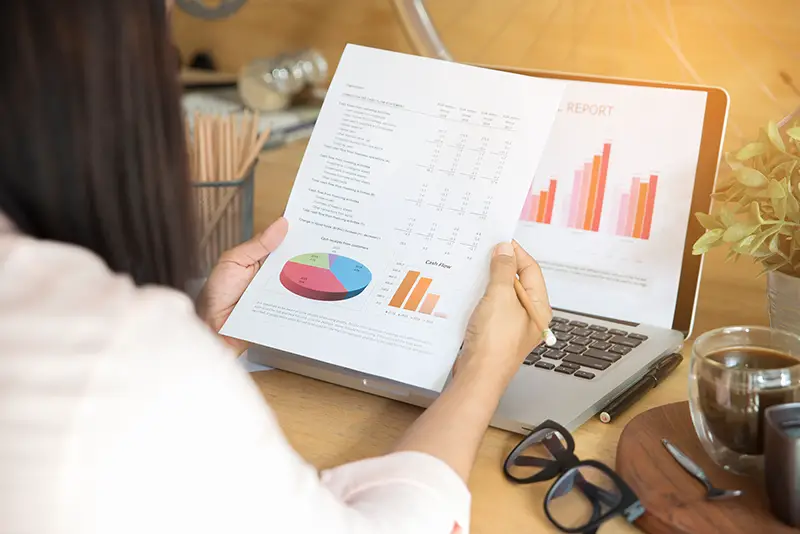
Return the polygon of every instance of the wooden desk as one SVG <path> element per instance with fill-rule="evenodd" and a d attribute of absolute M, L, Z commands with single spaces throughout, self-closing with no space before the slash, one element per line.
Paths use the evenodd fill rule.
<path fill-rule="evenodd" d="M 320 469 L 386 452 L 420 413 L 419 408 L 278 371 L 253 375 L 266 399 L 275 410 L 290 441 L 303 456 Z M 520 437 L 503 431 L 490 429 L 485 436 L 470 483 L 473 498 L 472 531 L 476 534 L 493 534 L 511 532 L 557 532 L 544 517 L 542 503 L 548 485 L 515 486 L 506 481 L 501 472 L 502 461 Z M 707 258 L 703 275 L 694 333 L 698 334 L 715 327 L 736 324 L 767 324 L 764 280 L 756 278 L 759 268 L 744 260 L 734 264 L 724 264 L 724 253 L 716 253 Z M 614 424 L 608 425 L 592 420 L 574 433 L 579 458 L 593 458 L 614 465 L 617 440 L 624 426 L 635 414 L 658 405 L 686 399 L 688 357 L 678 371 Z M 263 156 L 257 176 L 256 189 L 256 228 L 263 228 L 282 213 L 306 144 L 299 142 Z M 638 531 L 618 519 L 602 528 L 601 534 Z"/>

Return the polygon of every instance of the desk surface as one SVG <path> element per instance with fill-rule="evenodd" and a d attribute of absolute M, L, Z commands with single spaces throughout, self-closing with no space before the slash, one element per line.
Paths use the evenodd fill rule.
<path fill-rule="evenodd" d="M 253 375 L 263 394 L 275 411 L 291 443 L 308 460 L 320 469 L 386 452 L 420 413 L 419 408 L 278 371 Z M 501 472 L 502 461 L 520 437 L 500 430 L 490 429 L 485 436 L 469 485 L 473 495 L 472 530 L 475 534 L 493 534 L 501 532 L 557 532 L 544 517 L 542 503 L 548 485 L 516 486 L 506 481 Z M 694 335 L 723 325 L 742 324 L 767 324 L 766 301 L 763 278 L 757 278 L 758 267 L 744 259 L 732 264 L 724 264 L 724 253 L 713 253 L 706 259 L 701 284 Z M 625 424 L 635 415 L 654 406 L 687 399 L 687 357 L 681 367 L 667 380 L 613 424 L 605 425 L 594 419 L 574 433 L 578 456 L 585 459 L 598 459 L 613 466 L 618 438 Z M 262 156 L 256 181 L 256 228 L 263 228 L 282 213 L 306 144 L 299 142 Z M 602 528 L 602 534 L 638 531 L 618 519 Z M 683 353 L 688 357 L 690 344 Z"/>

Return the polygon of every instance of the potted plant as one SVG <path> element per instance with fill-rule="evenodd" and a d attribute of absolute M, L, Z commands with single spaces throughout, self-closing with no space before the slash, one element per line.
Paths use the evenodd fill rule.
<path fill-rule="evenodd" d="M 766 274 L 769 302 L 770 323 L 774 327 L 800 333 L 800 200 L 800 126 L 789 128 L 783 136 L 776 124 L 771 122 L 767 127 L 760 130 L 758 138 L 735 152 L 726 155 L 726 161 L 732 172 L 718 187 L 712 198 L 719 203 L 718 208 L 710 213 L 699 213 L 695 215 L 706 231 L 693 245 L 693 254 L 704 254 L 714 247 L 725 245 L 729 247 L 728 260 L 734 260 L 741 256 L 749 256 L 763 265 L 762 274 Z"/>

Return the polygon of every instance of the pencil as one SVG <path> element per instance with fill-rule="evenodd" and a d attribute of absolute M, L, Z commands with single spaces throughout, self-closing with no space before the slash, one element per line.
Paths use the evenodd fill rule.
<path fill-rule="evenodd" d="M 515 278 L 514 285 L 518 298 L 524 309 L 532 320 L 536 321 L 536 313 L 533 305 L 526 291 L 519 280 Z M 542 332 L 542 339 L 547 346 L 553 346 L 558 340 L 548 325 Z"/>

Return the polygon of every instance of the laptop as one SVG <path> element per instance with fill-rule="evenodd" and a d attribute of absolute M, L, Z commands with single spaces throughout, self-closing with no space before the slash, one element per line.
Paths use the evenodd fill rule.
<path fill-rule="evenodd" d="M 567 88 L 544 155 L 526 198 L 515 239 L 537 259 L 544 274 L 554 315 L 551 327 L 559 339 L 555 347 L 537 346 L 524 362 L 502 397 L 491 426 L 522 434 L 549 418 L 573 430 L 599 412 L 608 402 L 643 375 L 662 356 L 679 350 L 692 330 L 703 257 L 692 255 L 692 244 L 704 232 L 693 213 L 708 210 L 719 165 L 729 106 L 728 94 L 720 88 L 539 71 L 504 69 L 521 74 L 566 80 Z M 249 361 L 423 407 L 435 400 L 436 393 L 265 347 L 253 347 L 248 354 Z"/>

